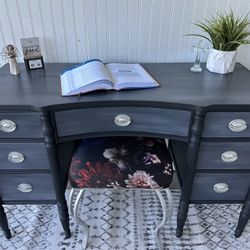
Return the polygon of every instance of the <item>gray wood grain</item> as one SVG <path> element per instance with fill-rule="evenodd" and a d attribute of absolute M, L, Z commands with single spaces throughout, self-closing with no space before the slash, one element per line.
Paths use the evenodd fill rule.
<path fill-rule="evenodd" d="M 5 107 L 12 105 L 18 106 L 22 105 L 35 108 L 40 108 L 63 104 L 82 105 L 95 104 L 96 105 L 104 102 L 112 104 L 115 106 L 121 103 L 141 103 L 141 105 L 148 103 L 161 105 L 178 104 L 187 109 L 191 109 L 213 105 L 250 105 L 250 100 L 249 96 L 250 90 L 250 86 L 249 82 L 250 76 L 250 72 L 245 68 L 239 64 L 236 65 L 235 71 L 231 74 L 223 75 L 211 73 L 205 69 L 200 73 L 194 73 L 190 71 L 191 63 L 156 63 L 142 64 L 145 68 L 161 85 L 159 88 L 138 90 L 110 91 L 103 91 L 82 95 L 79 101 L 77 97 L 62 97 L 59 95 L 60 85 L 60 78 L 59 74 L 74 64 L 52 64 L 45 64 L 45 70 L 35 70 L 28 73 L 23 65 L 19 65 L 21 74 L 17 76 L 10 75 L 8 65 L 3 66 L 0 70 L 0 106 Z M 62 106 L 57 108 L 63 108 Z"/>
<path fill-rule="evenodd" d="M 43 143 L 0 143 L 0 170 L 4 169 L 7 170 L 16 170 L 37 169 L 50 169 L 47 154 L 45 147 Z M 13 163 L 8 160 L 8 154 L 13 151 L 22 153 L 24 156 L 24 161 L 21 163 Z"/>
<path fill-rule="evenodd" d="M 168 134 L 186 137 L 188 135 L 191 113 L 187 111 L 165 109 L 145 107 L 107 107 L 103 108 L 73 109 L 71 110 L 55 112 L 55 116 L 57 127 L 58 136 L 67 136 L 87 133 L 127 131 L 155 133 Z M 119 127 L 114 123 L 114 119 L 119 114 L 127 114 L 132 120 L 131 124 L 125 127 Z"/>
<path fill-rule="evenodd" d="M 41 201 L 57 199 L 60 217 L 66 236 L 70 236 L 67 206 L 65 201 L 63 177 L 67 174 L 67 168 L 74 145 L 57 150 L 57 143 L 64 139 L 80 138 L 84 134 L 113 133 L 117 135 L 127 132 L 159 134 L 177 138 L 182 135 L 189 143 L 183 146 L 173 144 L 171 149 L 179 151 L 172 154 L 183 159 L 176 164 L 183 164 L 178 168 L 182 186 L 182 197 L 179 209 L 176 236 L 181 236 L 189 204 L 189 195 L 192 187 L 191 200 L 226 201 L 234 200 L 243 201 L 249 188 L 250 172 L 246 166 L 248 150 L 240 144 L 235 144 L 239 153 L 239 160 L 236 164 L 232 165 L 232 169 L 243 168 L 242 173 L 229 173 L 225 167 L 222 172 L 210 171 L 201 173 L 195 172 L 195 162 L 199 146 L 204 114 L 208 111 L 230 111 L 226 113 L 209 113 L 206 118 L 202 137 L 223 137 L 227 138 L 250 137 L 249 130 L 237 134 L 230 131 L 227 126 L 232 119 L 245 119 L 249 125 L 250 100 L 249 96 L 250 90 L 250 72 L 238 63 L 233 74 L 224 75 L 214 74 L 205 70 L 198 74 L 190 71 L 191 64 L 178 63 L 174 64 L 142 64 L 148 72 L 160 83 L 160 87 L 151 89 L 113 91 L 100 91 L 86 94 L 79 97 L 63 97 L 59 96 L 60 88 L 60 73 L 73 64 L 45 64 L 45 70 L 26 71 L 24 65 L 20 66 L 21 75 L 17 76 L 10 76 L 8 65 L 0 69 L 0 119 L 10 119 L 17 123 L 17 130 L 13 133 L 0 133 L 0 141 L 9 143 L 1 144 L 0 152 L 4 153 L 1 160 L 6 161 L 5 152 L 12 149 L 12 142 L 24 142 L 16 145 L 15 151 L 24 150 L 27 157 L 27 163 L 21 173 L 15 169 L 6 174 L 7 163 L 2 165 L 0 177 L 0 196 L 4 202 Z M 213 146 L 203 143 L 200 153 L 201 165 L 210 170 L 210 165 L 220 165 L 216 160 L 221 149 L 229 150 L 231 143 L 219 144 Z M 28 152 L 28 144 L 23 143 L 44 138 L 51 165 L 52 173 L 45 174 L 38 170 L 35 174 L 29 173 L 28 169 L 42 168 L 47 160 L 43 150 L 34 148 Z M 131 117 L 132 123 L 127 127 L 119 127 L 113 123 L 115 116 L 124 113 Z M 218 194 L 213 191 L 213 185 L 219 182 L 224 182 L 228 183 L 230 190 L 223 194 Z M 19 183 L 30 183 L 34 190 L 30 193 L 22 193 L 16 189 Z M 193 121 L 190 138 L 189 132 L 191 112 Z M 29 113 L 27 111 L 42 111 L 39 118 L 38 113 Z M 56 131 L 59 137 L 70 136 L 67 138 L 56 138 Z M 65 157 L 58 159 L 65 150 Z M 193 173 L 195 175 L 193 188 L 192 183 Z M 43 129 L 41 129 L 40 117 L 43 124 Z M 32 154 L 36 155 L 37 164 Z M 55 123 L 51 118 L 55 117 Z M 52 175 L 55 184 L 52 183 Z"/>
<path fill-rule="evenodd" d="M 34 112 L 32 113 L 25 112 L 19 113 L 2 113 L 0 108 L 0 121 L 5 119 L 10 120 L 16 123 L 16 130 L 12 132 L 8 133 L 1 131 L 0 132 L 0 138 L 41 138 L 43 137 L 42 132 L 40 119 L 38 114 Z M 13 110 L 17 110 L 17 108 L 13 107 Z"/>
<path fill-rule="evenodd" d="M 202 137 L 229 137 L 233 138 L 240 137 L 250 137 L 250 112 L 208 112 L 206 116 Z M 248 127 L 243 131 L 241 132 L 232 132 L 229 128 L 228 126 L 230 122 L 235 119 L 242 119 L 246 121 Z"/>
<path fill-rule="evenodd" d="M 55 195 L 53 185 L 52 178 L 50 174 L 0 174 L 0 196 L 3 201 L 9 201 L 14 200 L 12 201 L 31 200 L 55 200 Z M 24 193 L 17 190 L 17 186 L 21 183 L 29 183 L 32 187 L 32 192 L 28 193 Z"/>
<path fill-rule="evenodd" d="M 191 200 L 228 200 L 232 200 L 243 201 L 246 197 L 249 185 L 250 173 L 196 173 L 194 180 L 191 197 Z M 216 183 L 227 183 L 229 187 L 229 191 L 225 193 L 218 193 L 214 192 L 213 187 Z"/>
<path fill-rule="evenodd" d="M 216 170 L 229 169 L 246 169 L 250 170 L 249 158 L 250 154 L 250 142 L 202 142 L 200 146 L 197 164 L 197 169 L 212 169 Z M 238 158 L 236 161 L 232 162 L 223 162 L 221 158 L 221 155 L 227 151 L 235 151 L 237 154 Z"/>

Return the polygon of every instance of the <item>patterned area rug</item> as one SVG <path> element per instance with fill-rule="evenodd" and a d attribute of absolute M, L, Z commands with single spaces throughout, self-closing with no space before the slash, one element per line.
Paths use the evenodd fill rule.
<path fill-rule="evenodd" d="M 156 223 L 159 223 L 161 216 L 160 204 L 155 193 L 151 191 L 132 191 L 90 190 L 85 193 L 84 201 L 82 201 L 81 212 L 82 217 L 90 227 L 90 243 L 88 249 L 103 250 L 113 249 L 132 250 L 151 250 L 156 249 L 153 233 Z M 197 250 L 214 249 L 229 249 L 233 250 L 238 249 L 250 249 L 250 224 L 249 222 L 241 238 L 237 239 L 233 236 L 235 227 L 241 207 L 240 205 L 191 205 L 189 211 L 188 218 L 184 228 L 183 238 L 179 239 L 175 238 L 176 216 L 180 192 L 173 190 L 174 202 L 174 214 L 171 221 L 167 225 L 163 227 L 161 234 L 165 249 L 175 250 L 192 249 Z M 10 250 L 14 249 L 25 250 L 29 249 L 38 250 L 44 249 L 55 250 L 81 249 L 83 232 L 81 226 L 78 226 L 72 218 L 70 223 L 73 234 L 71 239 L 64 240 L 61 226 L 58 218 L 56 206 L 52 205 L 34 205 L 26 206 L 22 205 L 16 206 L 5 206 L 10 226 L 14 236 L 11 240 L 6 240 L 0 230 L 0 249 L 6 249 Z"/>

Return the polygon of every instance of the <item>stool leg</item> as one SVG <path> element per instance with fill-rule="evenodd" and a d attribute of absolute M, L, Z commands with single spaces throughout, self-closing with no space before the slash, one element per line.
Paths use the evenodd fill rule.
<path fill-rule="evenodd" d="M 76 192 L 77 191 L 73 188 L 72 187 L 69 194 L 68 203 L 70 216 L 71 214 L 73 217 L 74 212 L 73 214 L 73 209 L 74 203 L 73 202 L 73 198 Z"/>
<path fill-rule="evenodd" d="M 78 194 L 74 205 L 73 211 L 73 215 L 78 223 L 83 226 L 84 230 L 84 238 L 83 249 L 85 250 L 87 247 L 89 236 L 89 228 L 86 223 L 82 220 L 78 214 L 79 206 L 82 195 L 84 191 L 85 190 L 81 189 Z M 72 199 L 71 200 L 72 202 Z"/>
<path fill-rule="evenodd" d="M 165 191 L 167 195 L 168 205 L 169 205 L 167 210 L 167 208 L 166 203 L 162 195 L 161 190 L 157 189 L 155 191 L 160 201 L 163 213 L 163 217 L 161 223 L 156 227 L 155 232 L 155 237 L 157 246 L 159 250 L 164 250 L 162 243 L 160 239 L 160 229 L 165 225 L 167 221 L 169 221 L 172 216 L 173 212 L 173 200 L 171 192 L 169 189 L 165 189 Z M 168 214 L 167 212 L 168 209 Z"/>
<path fill-rule="evenodd" d="M 8 226 L 8 223 L 6 215 L 4 211 L 4 209 L 2 205 L 2 201 L 0 198 L 0 226 L 2 229 L 6 238 L 6 239 L 10 239 L 11 238 L 11 234 L 10 230 Z"/>

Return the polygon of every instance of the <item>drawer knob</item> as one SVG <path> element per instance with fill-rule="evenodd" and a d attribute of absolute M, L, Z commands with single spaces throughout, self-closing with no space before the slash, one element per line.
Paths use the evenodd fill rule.
<path fill-rule="evenodd" d="M 228 125 L 230 130 L 233 132 L 240 132 L 244 131 L 247 127 L 247 124 L 245 120 L 241 119 L 237 119 L 230 121 L 229 125 Z"/>
<path fill-rule="evenodd" d="M 8 133 L 13 132 L 16 130 L 16 123 L 10 120 L 4 119 L 0 121 L 0 131 Z"/>
<path fill-rule="evenodd" d="M 228 184 L 224 183 L 218 183 L 214 185 L 213 188 L 214 192 L 219 193 L 224 193 L 228 191 L 229 189 L 229 188 Z"/>
<path fill-rule="evenodd" d="M 120 114 L 116 116 L 114 120 L 114 123 L 118 126 L 123 127 L 127 126 L 131 123 L 131 119 L 128 115 L 124 114 Z"/>
<path fill-rule="evenodd" d="M 22 183 L 17 186 L 17 190 L 19 190 L 21 192 L 27 193 L 32 192 L 32 186 L 30 184 L 24 183 Z"/>
<path fill-rule="evenodd" d="M 234 151 L 228 151 L 224 152 L 221 156 L 222 161 L 225 162 L 229 162 L 227 163 L 237 161 L 238 157 L 237 153 Z"/>
<path fill-rule="evenodd" d="M 10 152 L 8 155 L 8 160 L 13 163 L 21 163 L 23 162 L 25 158 L 23 154 L 19 152 Z"/>

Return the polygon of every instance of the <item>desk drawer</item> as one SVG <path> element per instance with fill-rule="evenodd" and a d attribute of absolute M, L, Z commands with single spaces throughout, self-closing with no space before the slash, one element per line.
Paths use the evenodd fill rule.
<path fill-rule="evenodd" d="M 38 200 L 54 200 L 56 199 L 53 186 L 52 178 L 50 174 L 0 174 L 0 196 L 3 201 L 18 201 L 27 200 L 31 201 Z"/>
<path fill-rule="evenodd" d="M 42 143 L 0 143 L 0 169 L 11 170 L 37 169 L 50 169 L 49 165 L 46 149 L 44 144 Z"/>
<path fill-rule="evenodd" d="M 243 201 L 247 194 L 248 189 L 250 185 L 250 173 L 196 173 L 194 181 L 193 186 L 191 197 L 192 201 L 200 200 L 225 201 Z M 217 193 L 219 189 L 221 193 Z M 215 189 L 217 192 L 214 191 L 214 187 Z M 224 185 L 220 185 L 220 183 L 223 184 Z M 217 184 L 217 186 L 213 186 Z"/>
<path fill-rule="evenodd" d="M 238 137 L 250 137 L 250 112 L 210 112 L 206 115 L 202 137 L 233 137 L 231 138 Z"/>
<path fill-rule="evenodd" d="M 250 142 L 201 142 L 197 163 L 197 169 L 214 169 L 218 170 L 223 169 L 250 169 Z"/>
<path fill-rule="evenodd" d="M 40 119 L 38 114 L 36 113 L 0 113 L 0 138 L 41 138 L 43 137 L 42 132 Z"/>
<path fill-rule="evenodd" d="M 108 107 L 104 108 L 98 108 L 78 109 L 56 112 L 55 117 L 57 125 L 58 136 L 68 136 L 87 133 L 106 132 L 117 132 L 121 131 L 134 132 L 143 132 L 165 134 L 187 137 L 188 135 L 191 113 L 187 111 L 174 110 L 157 108 L 139 107 Z M 123 126 L 116 125 L 117 121 L 122 123 Z M 124 114 L 127 116 L 119 117 L 120 114 Z"/>

